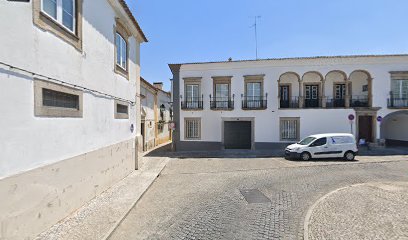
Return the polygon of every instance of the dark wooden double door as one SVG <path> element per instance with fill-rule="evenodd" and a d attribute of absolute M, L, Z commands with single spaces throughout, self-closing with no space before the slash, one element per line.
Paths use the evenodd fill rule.
<path fill-rule="evenodd" d="M 373 142 L 373 116 L 359 116 L 358 119 L 358 138 L 361 139 L 365 139 L 367 143 L 368 142 Z"/>

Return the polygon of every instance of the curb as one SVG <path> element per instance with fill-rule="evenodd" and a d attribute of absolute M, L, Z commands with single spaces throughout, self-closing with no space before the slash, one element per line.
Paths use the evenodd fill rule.
<path fill-rule="evenodd" d="M 139 198 L 135 200 L 122 216 L 116 221 L 115 225 L 111 227 L 107 233 L 100 239 L 105 240 L 109 239 L 123 221 L 128 215 L 132 209 L 136 206 L 139 201 L 145 194 L 151 186 L 161 174 L 162 172 L 165 168 L 167 164 L 167 162 L 164 166 L 156 176 L 154 179 L 147 187 L 142 193 Z M 168 157 L 167 159 L 166 157 L 164 161 L 168 161 Z"/>

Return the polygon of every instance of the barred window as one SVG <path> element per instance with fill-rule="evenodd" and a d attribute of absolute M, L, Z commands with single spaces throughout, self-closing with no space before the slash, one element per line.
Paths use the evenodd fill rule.
<path fill-rule="evenodd" d="M 200 139 L 201 137 L 201 119 L 197 118 L 193 119 L 185 119 L 185 138 L 188 139 Z"/>
<path fill-rule="evenodd" d="M 295 141 L 299 140 L 299 118 L 281 118 L 280 121 L 280 137 L 282 141 Z"/>
<path fill-rule="evenodd" d="M 126 105 L 121 104 L 117 104 L 117 113 L 128 114 L 128 106 Z"/>
<path fill-rule="evenodd" d="M 79 96 L 63 92 L 56 91 L 49 89 L 43 88 L 42 91 L 43 106 L 53 107 L 68 108 L 75 109 L 79 109 Z"/>
<path fill-rule="evenodd" d="M 129 119 L 129 106 L 126 102 L 118 101 L 120 100 L 115 100 L 114 105 L 115 106 L 115 110 L 114 114 L 115 119 Z"/>

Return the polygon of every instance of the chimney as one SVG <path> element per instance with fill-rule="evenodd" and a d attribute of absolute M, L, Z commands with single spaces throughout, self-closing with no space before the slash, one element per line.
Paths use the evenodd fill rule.
<path fill-rule="evenodd" d="M 154 82 L 153 85 L 155 87 L 158 89 L 163 90 L 163 82 Z"/>

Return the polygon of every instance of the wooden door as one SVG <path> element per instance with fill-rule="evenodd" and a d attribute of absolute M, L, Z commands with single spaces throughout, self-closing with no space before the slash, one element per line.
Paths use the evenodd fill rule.
<path fill-rule="evenodd" d="M 372 129 L 373 131 L 373 117 L 371 116 L 359 116 L 358 131 L 358 138 L 361 139 L 365 139 L 367 143 L 368 142 L 373 142 Z"/>

